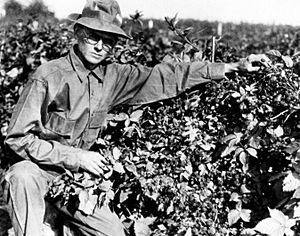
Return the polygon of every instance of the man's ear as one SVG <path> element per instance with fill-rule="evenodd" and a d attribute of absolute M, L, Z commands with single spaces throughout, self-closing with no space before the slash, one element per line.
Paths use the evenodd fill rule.
<path fill-rule="evenodd" d="M 83 28 L 81 25 L 77 24 L 76 23 L 73 27 L 74 36 L 78 41 L 80 33 L 80 32 Z"/>

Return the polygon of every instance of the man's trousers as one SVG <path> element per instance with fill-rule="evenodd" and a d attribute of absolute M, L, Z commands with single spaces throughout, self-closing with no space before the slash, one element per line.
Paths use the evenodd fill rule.
<path fill-rule="evenodd" d="M 49 182 L 59 175 L 57 172 L 46 171 L 42 169 L 37 165 L 30 161 L 21 161 L 11 166 L 5 177 L 5 195 L 7 200 L 9 212 L 15 232 L 16 236 L 42 236 L 44 219 L 47 205 L 44 197 L 48 190 Z M 117 215 L 110 210 L 106 205 L 100 208 L 98 207 L 92 215 L 85 215 L 80 211 L 69 212 L 66 207 L 63 207 L 58 209 L 62 214 L 64 222 L 75 230 L 79 235 L 116 236 L 125 236 L 123 225 Z"/>

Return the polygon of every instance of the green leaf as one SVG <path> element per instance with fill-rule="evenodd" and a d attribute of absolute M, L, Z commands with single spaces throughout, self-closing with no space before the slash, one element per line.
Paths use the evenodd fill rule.
<path fill-rule="evenodd" d="M 263 234 L 265 234 L 273 236 L 285 236 L 283 235 L 290 236 L 294 236 L 294 231 L 290 229 L 296 224 L 296 220 L 294 219 L 290 219 L 280 211 L 276 209 L 272 209 L 268 208 L 270 213 L 270 217 L 265 219 L 261 221 L 256 225 L 254 229 L 259 232 Z"/>
<path fill-rule="evenodd" d="M 238 193 L 234 192 L 233 192 L 230 197 L 230 200 L 228 201 L 234 201 L 239 202 L 241 199 L 241 197 Z"/>
<path fill-rule="evenodd" d="M 243 170 L 245 174 L 248 170 L 249 166 L 247 155 L 247 153 L 245 152 L 241 152 L 239 156 L 239 159 L 243 166 Z"/>
<path fill-rule="evenodd" d="M 148 225 L 145 224 L 137 221 L 136 223 L 135 221 L 134 228 L 134 232 L 136 236 L 150 236 L 151 232 L 151 230 Z"/>
<path fill-rule="evenodd" d="M 277 58 L 281 58 L 282 55 L 281 54 L 278 50 L 271 50 L 269 51 L 265 54 L 269 57 Z"/>
<path fill-rule="evenodd" d="M 126 113 L 122 112 L 121 113 L 114 115 L 113 118 L 114 121 L 118 121 L 118 122 L 127 120 L 129 117 Z"/>
<path fill-rule="evenodd" d="M 246 222 L 250 222 L 251 216 L 251 210 L 247 209 L 242 209 L 240 215 L 241 219 Z"/>
<path fill-rule="evenodd" d="M 280 126 L 279 126 L 274 130 L 274 134 L 278 137 L 279 137 L 283 136 L 284 132 L 283 128 Z"/>
<path fill-rule="evenodd" d="M 113 183 L 109 180 L 104 180 L 106 181 L 102 181 L 99 185 L 98 187 L 101 191 L 108 192 L 110 190 L 111 190 Z"/>
<path fill-rule="evenodd" d="M 272 236 L 284 236 L 284 229 L 280 222 L 272 218 L 267 218 L 261 221 L 256 225 L 254 229 L 262 234 L 264 234 Z"/>
<path fill-rule="evenodd" d="M 136 177 L 139 176 L 137 172 L 136 166 L 132 163 L 128 162 L 125 164 L 125 169 L 129 172 L 134 174 Z"/>
<path fill-rule="evenodd" d="M 119 148 L 115 147 L 113 149 L 113 156 L 114 160 L 119 160 L 119 159 L 122 154 L 122 153 Z"/>
<path fill-rule="evenodd" d="M 287 146 L 287 147 L 283 150 L 289 154 L 292 154 L 300 149 L 300 142 L 295 141 L 293 142 Z"/>
<path fill-rule="evenodd" d="M 286 67 L 291 68 L 293 67 L 293 59 L 292 61 L 291 57 L 287 56 L 282 56 L 282 60 L 283 60 Z"/>
<path fill-rule="evenodd" d="M 283 181 L 283 185 L 282 187 L 283 191 L 288 192 L 289 192 L 296 190 L 299 186 L 300 188 L 300 178 L 298 174 L 294 172 L 290 172 L 284 179 Z"/>
<path fill-rule="evenodd" d="M 114 165 L 113 169 L 118 173 L 123 174 L 125 173 L 125 170 L 122 163 L 118 162 L 117 161 Z"/>
<path fill-rule="evenodd" d="M 234 134 L 230 134 L 228 135 L 222 139 L 222 143 L 226 143 L 233 139 L 236 139 L 236 135 Z"/>
<path fill-rule="evenodd" d="M 141 217 L 141 218 L 135 221 L 134 227 L 134 231 L 136 236 L 149 236 L 151 233 L 151 228 L 150 230 L 149 225 L 153 224 L 156 219 L 156 217 L 147 217 L 145 218 Z"/>
<path fill-rule="evenodd" d="M 86 214 L 89 215 L 93 214 L 93 212 L 97 204 L 98 198 L 98 196 L 97 195 L 93 195 L 91 191 L 82 190 L 79 194 L 78 199 L 79 197 L 79 203 L 80 201 L 78 208 L 80 210 Z"/>
<path fill-rule="evenodd" d="M 189 227 L 184 235 L 185 236 L 192 236 L 192 229 Z"/>
<path fill-rule="evenodd" d="M 236 209 L 232 209 L 234 210 L 230 210 L 230 212 L 228 214 L 228 220 L 229 226 L 231 226 L 237 222 L 240 218 L 240 211 Z"/>
<path fill-rule="evenodd" d="M 16 68 L 11 69 L 10 71 L 6 73 L 6 75 L 12 78 L 16 78 L 18 76 L 19 72 L 18 68 L 14 67 Z"/>
<path fill-rule="evenodd" d="M 257 151 L 253 148 L 248 148 L 246 149 L 248 153 L 252 156 L 257 158 Z"/>
<path fill-rule="evenodd" d="M 132 192 L 130 191 L 124 191 L 122 190 L 120 194 L 119 201 L 121 203 L 122 203 L 127 200 L 130 194 L 132 194 Z"/>
<path fill-rule="evenodd" d="M 168 215 L 174 211 L 174 205 L 172 200 L 166 211 L 167 215 Z"/>
<path fill-rule="evenodd" d="M 139 122 L 139 121 L 143 114 L 143 110 L 138 110 L 134 111 L 134 112 L 130 114 L 130 121 L 135 122 Z"/>
<path fill-rule="evenodd" d="M 234 98 L 242 97 L 240 96 L 242 95 L 238 92 L 234 92 L 230 95 Z"/>

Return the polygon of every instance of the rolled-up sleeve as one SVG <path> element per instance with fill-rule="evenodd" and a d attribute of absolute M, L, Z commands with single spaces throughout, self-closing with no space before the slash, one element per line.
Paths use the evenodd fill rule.
<path fill-rule="evenodd" d="M 8 132 L 5 142 L 14 152 L 22 158 L 30 160 L 38 164 L 45 165 L 52 165 L 71 170 L 77 171 L 79 167 L 78 155 L 80 155 L 83 150 L 71 147 L 52 140 L 45 140 L 39 137 L 40 135 L 45 129 L 42 123 L 47 105 L 47 85 L 45 81 L 38 79 L 31 79 L 24 88 L 16 106 L 9 125 Z"/>
<path fill-rule="evenodd" d="M 213 80 L 219 80 L 224 78 L 225 72 L 225 63 L 195 62 L 191 63 L 161 63 L 152 68 L 140 66 L 127 66 L 123 71 L 122 77 L 120 85 L 123 85 L 116 88 L 116 103 L 126 103 L 132 105 L 141 105 L 167 99 L 174 97 L 187 90 L 192 88 L 197 85 L 210 82 Z"/>

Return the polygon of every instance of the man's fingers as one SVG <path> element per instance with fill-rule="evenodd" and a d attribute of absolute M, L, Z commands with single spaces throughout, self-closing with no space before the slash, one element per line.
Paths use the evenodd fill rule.
<path fill-rule="evenodd" d="M 92 166 L 94 167 L 89 168 L 89 171 L 93 174 L 100 177 L 102 176 L 104 172 L 103 171 L 100 167 L 96 166 Z"/>
<path fill-rule="evenodd" d="M 252 66 L 248 68 L 248 72 L 255 72 L 260 70 L 260 67 L 255 66 L 255 67 Z"/>
<path fill-rule="evenodd" d="M 250 63 L 252 63 L 256 62 L 266 67 L 270 67 L 271 65 L 271 60 L 264 54 L 252 54 L 248 56 L 247 59 Z"/>

